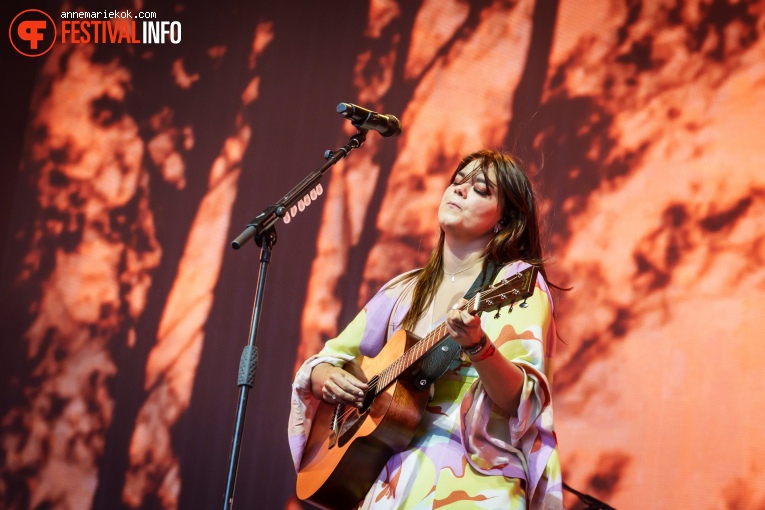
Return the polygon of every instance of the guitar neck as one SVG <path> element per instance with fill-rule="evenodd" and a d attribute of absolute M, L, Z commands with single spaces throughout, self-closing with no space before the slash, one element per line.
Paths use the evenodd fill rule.
<path fill-rule="evenodd" d="M 387 367 L 378 375 L 379 381 L 376 389 L 376 393 L 382 392 L 386 387 L 417 362 L 431 349 L 442 340 L 448 336 L 445 323 L 442 323 L 433 330 L 409 349 L 394 362 Z M 476 297 L 474 297 L 461 308 L 461 310 L 470 309 L 474 304 Z"/>
<path fill-rule="evenodd" d="M 520 297 L 529 297 L 533 292 L 538 269 L 532 266 L 512 275 L 482 292 L 478 293 L 459 309 L 464 310 L 470 310 L 471 315 L 482 311 L 497 308 Z M 394 362 L 387 367 L 376 376 L 378 380 L 376 385 L 375 394 L 381 393 L 390 384 L 422 358 L 430 350 L 448 335 L 444 322 L 406 351 Z"/>

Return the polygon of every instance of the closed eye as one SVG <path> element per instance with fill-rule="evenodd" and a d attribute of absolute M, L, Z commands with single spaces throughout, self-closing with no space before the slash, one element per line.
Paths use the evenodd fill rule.
<path fill-rule="evenodd" d="M 466 175 L 464 171 L 457 172 L 454 177 L 450 185 L 455 186 L 463 184 L 466 179 L 470 179 L 474 191 L 482 197 L 487 197 L 491 195 L 491 190 L 496 186 L 492 183 L 487 181 L 485 176 L 480 170 L 476 169 Z"/>

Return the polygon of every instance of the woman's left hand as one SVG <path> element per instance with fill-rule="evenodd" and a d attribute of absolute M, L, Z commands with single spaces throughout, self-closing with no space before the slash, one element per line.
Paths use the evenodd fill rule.
<path fill-rule="evenodd" d="M 446 314 L 445 326 L 450 336 L 464 348 L 472 347 L 479 342 L 483 333 L 481 326 L 481 322 L 479 316 L 471 315 L 468 311 L 459 309 L 468 301 L 462 297 Z"/>

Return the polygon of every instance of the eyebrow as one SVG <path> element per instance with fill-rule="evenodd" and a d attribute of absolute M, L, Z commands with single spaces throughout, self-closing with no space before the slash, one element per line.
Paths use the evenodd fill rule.
<path fill-rule="evenodd" d="M 481 168 L 476 168 L 469 172 L 464 169 L 459 170 L 455 176 L 456 177 L 467 178 L 468 175 L 471 175 L 474 180 L 488 185 L 491 188 L 496 188 L 496 183 L 486 176 Z"/>

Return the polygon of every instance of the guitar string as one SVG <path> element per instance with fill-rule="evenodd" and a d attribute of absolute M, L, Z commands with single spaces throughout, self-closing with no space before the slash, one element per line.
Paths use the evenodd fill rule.
<path fill-rule="evenodd" d="M 390 365 L 381 371 L 377 376 L 379 384 L 367 388 L 364 392 L 365 400 L 373 392 L 378 393 L 383 391 L 392 381 L 396 379 L 415 361 L 422 357 L 419 353 L 426 344 L 433 342 L 426 351 L 446 336 L 445 332 L 446 328 L 443 322 L 433 331 L 405 352 Z M 462 310 L 468 309 L 473 306 L 476 299 L 497 289 L 493 287 L 484 292 L 479 292 L 464 305 L 463 304 Z M 354 407 L 346 407 L 345 411 L 337 418 L 343 422 L 355 412 L 359 410 Z M 502 283 L 506 284 L 515 279 L 521 278 L 521 273 L 516 273 Z M 398 366 L 404 362 L 406 360 L 405 368 L 399 372 L 388 381 L 389 376 L 398 371 Z M 416 350 L 418 355 L 412 360 L 408 360 Z M 337 404 L 345 406 L 347 404 Z M 396 370 L 392 369 L 396 366 Z"/>
<path fill-rule="evenodd" d="M 446 326 L 442 323 L 438 327 L 400 356 L 390 365 L 378 374 L 378 380 L 383 383 L 367 389 L 364 393 L 365 399 L 368 397 L 371 390 L 376 392 L 379 387 L 381 391 L 389 385 L 388 377 L 396 372 L 396 375 L 390 378 L 390 382 L 398 378 L 412 363 L 420 358 L 423 347 L 429 343 L 435 344 L 446 336 Z M 338 419 L 344 421 L 359 409 L 354 407 L 347 407 Z M 462 309 L 469 309 L 473 304 L 476 298 L 475 296 L 463 306 Z M 413 360 L 409 360 L 416 351 L 417 355 Z M 399 371 L 399 365 L 403 364 L 404 368 Z M 433 347 L 431 344 L 426 351 Z"/>
<path fill-rule="evenodd" d="M 423 350 L 427 351 L 434 345 L 446 336 L 446 328 L 444 322 L 428 335 L 405 352 L 390 365 L 378 374 L 378 381 L 381 383 L 365 390 L 364 394 L 365 398 L 369 397 L 370 391 L 377 392 L 378 388 L 381 391 L 387 387 L 389 383 L 398 378 L 412 363 L 420 358 Z M 347 407 L 339 418 L 343 422 L 355 412 L 359 410 L 354 407 Z M 487 291 L 483 293 L 479 293 L 462 306 L 463 310 L 468 309 L 473 306 L 478 296 L 489 292 Z M 399 368 L 403 363 L 404 369 Z M 337 404 L 346 406 L 348 404 Z M 427 349 L 423 348 L 427 345 Z M 414 360 L 410 359 L 414 356 Z"/>
<path fill-rule="evenodd" d="M 426 343 L 434 341 L 431 339 L 444 336 L 438 333 L 445 329 L 442 324 L 428 335 L 405 352 L 378 375 L 378 380 L 379 384 L 364 391 L 365 400 L 368 398 L 371 392 L 377 392 L 378 388 L 381 391 L 389 385 L 388 377 L 399 371 L 399 365 L 404 364 L 408 366 L 412 364 L 409 360 L 413 351 L 419 351 Z M 339 419 L 344 422 L 349 417 L 358 409 L 354 407 L 346 407 Z M 391 382 L 397 378 L 405 369 L 390 378 Z M 419 359 L 418 355 L 415 359 Z M 337 404 L 340 405 L 347 405 L 345 404 Z"/>

